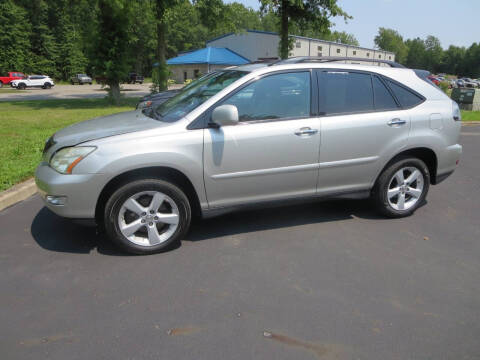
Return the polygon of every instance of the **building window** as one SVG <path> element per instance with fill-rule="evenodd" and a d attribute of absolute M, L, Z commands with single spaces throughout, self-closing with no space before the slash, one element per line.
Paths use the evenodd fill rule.
<path fill-rule="evenodd" d="M 389 56 L 389 60 L 391 60 L 391 56 Z"/>
<path fill-rule="evenodd" d="M 320 57 L 322 57 L 322 52 L 318 52 L 317 56 Z"/>
<path fill-rule="evenodd" d="M 379 56 L 379 59 L 381 59 L 381 53 Z"/>
<path fill-rule="evenodd" d="M 337 54 L 340 54 L 341 50 L 339 49 L 337 49 L 336 53 L 337 51 Z"/>
<path fill-rule="evenodd" d="M 299 42 L 296 42 L 296 48 L 301 48 L 301 42 L 297 41 Z"/>
<path fill-rule="evenodd" d="M 200 74 L 199 69 L 194 69 L 194 78 L 198 78 Z"/>
<path fill-rule="evenodd" d="M 370 55 L 370 53 L 367 52 L 366 55 L 368 58 Z"/>
<path fill-rule="evenodd" d="M 322 46 L 317 46 L 317 50 L 319 51 L 322 51 Z"/>
<path fill-rule="evenodd" d="M 184 71 L 184 81 L 188 80 L 187 79 L 187 71 Z"/>
<path fill-rule="evenodd" d="M 353 55 L 356 55 L 356 51 L 353 51 Z"/>

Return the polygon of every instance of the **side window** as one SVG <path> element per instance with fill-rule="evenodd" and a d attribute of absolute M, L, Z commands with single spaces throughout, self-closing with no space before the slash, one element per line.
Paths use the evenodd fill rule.
<path fill-rule="evenodd" d="M 374 102 L 376 110 L 388 110 L 399 109 L 394 99 L 391 94 L 381 80 L 377 76 L 373 76 Z"/>
<path fill-rule="evenodd" d="M 393 82 L 388 80 L 388 84 L 390 88 L 393 92 L 400 103 L 403 107 L 411 107 L 415 106 L 419 104 L 423 101 L 423 99 L 409 90 Z"/>
<path fill-rule="evenodd" d="M 366 112 L 374 110 L 373 101 L 373 94 L 371 78 L 370 74 L 338 71 L 330 71 L 326 72 L 322 72 L 320 76 L 320 111 L 326 114 L 336 114 L 358 112 Z"/>
<path fill-rule="evenodd" d="M 311 87 L 310 82 L 310 72 L 291 72 L 272 75 L 262 78 L 248 85 L 223 102 L 222 104 L 229 104 L 237 107 L 240 121 L 248 121 L 269 119 L 296 118 L 306 117 L 310 116 Z"/>

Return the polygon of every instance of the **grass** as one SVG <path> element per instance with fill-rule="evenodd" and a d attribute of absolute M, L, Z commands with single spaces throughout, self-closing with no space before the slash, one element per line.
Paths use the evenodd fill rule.
<path fill-rule="evenodd" d="M 126 111 L 133 110 L 138 98 L 124 98 L 120 106 L 110 105 L 106 99 L 39 100 L 41 101 L 0 102 L 0 192 L 32 176 L 37 165 L 41 159 L 44 144 L 47 138 L 61 128 L 80 121 L 100 116 Z"/>
<path fill-rule="evenodd" d="M 480 111 L 469 111 L 463 110 L 461 111 L 462 117 L 462 121 L 468 122 L 471 121 L 480 121 Z"/>
<path fill-rule="evenodd" d="M 0 95 L 2 94 L 9 93 L 13 93 L 18 92 L 18 90 L 10 87 L 11 86 L 6 87 L 4 84 L 4 87 L 0 88 Z"/>

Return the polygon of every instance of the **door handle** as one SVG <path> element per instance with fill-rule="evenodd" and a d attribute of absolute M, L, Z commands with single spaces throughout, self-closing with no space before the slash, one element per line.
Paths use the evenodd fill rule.
<path fill-rule="evenodd" d="M 408 122 L 405 120 L 399 119 L 398 117 L 387 122 L 387 125 L 394 127 L 395 126 L 401 126 L 406 124 Z"/>
<path fill-rule="evenodd" d="M 298 129 L 300 130 L 295 131 L 295 135 L 299 136 L 308 135 L 312 135 L 317 133 L 318 131 L 319 130 L 308 128 L 310 127 L 305 127 L 303 128 Z"/>

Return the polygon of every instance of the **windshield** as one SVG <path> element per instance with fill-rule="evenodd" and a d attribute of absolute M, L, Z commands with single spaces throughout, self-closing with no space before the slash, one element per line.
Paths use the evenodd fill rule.
<path fill-rule="evenodd" d="M 87 75 L 85 74 L 80 74 L 77 76 L 82 77 L 87 77 Z"/>
<path fill-rule="evenodd" d="M 206 76 L 196 81 L 182 90 L 178 94 L 156 107 L 153 114 L 160 120 L 168 122 L 175 122 L 202 104 L 207 100 L 240 78 L 247 74 L 248 72 L 231 70 L 233 71 L 219 71 L 210 76 Z"/>

